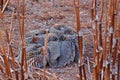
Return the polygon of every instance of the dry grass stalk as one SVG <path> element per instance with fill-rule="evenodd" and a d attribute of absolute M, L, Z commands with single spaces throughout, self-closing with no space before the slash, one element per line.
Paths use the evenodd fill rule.
<path fill-rule="evenodd" d="M 113 13 L 113 9 L 112 0 L 110 0 L 109 3 L 109 13 L 108 11 L 109 15 L 108 13 L 109 23 L 109 30 L 110 28 L 109 32 L 110 30 L 109 42 L 110 40 L 109 45 L 109 52 L 111 55 L 112 49 L 112 45 L 113 41 L 112 43 L 113 39 L 113 21 L 112 23 L 113 17 L 112 19 L 113 14 L 111 13 Z"/>
<path fill-rule="evenodd" d="M 118 52 L 117 57 L 118 61 L 117 66 L 118 64 L 117 68 L 118 66 L 117 71 L 117 80 L 119 80 L 120 78 L 120 14 L 119 16 L 119 22 L 117 35 L 118 39 Z"/>
<path fill-rule="evenodd" d="M 4 72 L 3 68 L 0 64 L 0 69 L 2 73 Z"/>
<path fill-rule="evenodd" d="M 86 73 L 85 65 L 84 64 L 80 64 L 82 65 L 79 65 L 79 75 L 77 75 L 77 78 L 79 78 L 79 80 L 87 80 Z"/>
<path fill-rule="evenodd" d="M 101 62 L 102 62 L 102 66 L 101 64 L 102 69 L 100 70 L 102 70 L 101 75 L 101 80 L 105 80 L 105 62 L 103 62 L 107 60 L 106 57 L 107 59 L 106 53 L 107 49 L 106 51 L 107 48 L 106 47 L 107 43 L 106 45 L 107 39 L 107 34 L 106 36 L 107 32 L 107 24 L 108 26 L 107 21 L 107 9 L 106 12 L 105 17 L 106 15 L 105 20 L 105 26 L 104 30 L 103 43 L 103 49 L 101 53 L 101 58 L 103 59 L 100 59 L 99 65 L 100 67 Z M 102 61 L 101 61 L 101 60 L 102 60 Z"/>
<path fill-rule="evenodd" d="M 24 72 L 24 68 L 25 56 L 25 48 L 22 48 L 22 53 L 21 66 L 21 80 L 24 80 L 25 79 L 24 74 L 25 76 Z"/>
<path fill-rule="evenodd" d="M 79 65 L 79 80 L 83 80 L 82 77 L 82 65 Z"/>
<path fill-rule="evenodd" d="M 76 26 L 77 30 L 76 28 L 77 32 L 79 32 L 81 27 L 80 24 L 80 16 L 79 11 L 80 13 L 79 8 L 79 0 L 77 0 L 77 4 L 76 5 L 76 0 L 74 0 L 74 5 L 76 16 Z"/>
<path fill-rule="evenodd" d="M 106 70 L 107 74 L 106 76 L 107 80 L 110 80 L 110 64 L 108 62 Z"/>
<path fill-rule="evenodd" d="M 7 30 L 5 30 L 6 32 L 7 43 L 10 45 L 8 45 L 9 49 L 9 53 L 12 59 L 12 62 L 14 69 L 16 77 L 16 80 L 18 80 L 18 72 L 16 71 L 17 67 L 15 60 L 15 59 L 12 48 L 11 43 L 11 37 L 10 37 L 12 33 L 12 28 L 13 18 L 14 10 L 12 13 L 11 25 L 10 28 L 10 32 L 8 34 Z"/>
<path fill-rule="evenodd" d="M 79 2 L 80 4 L 79 0 L 75 1 L 77 0 L 74 0 L 74 5 L 76 17 L 76 29 L 77 33 L 78 47 L 80 52 L 79 53 L 79 74 L 80 78 L 78 79 L 82 80 L 82 69 L 83 69 L 81 65 L 82 63 L 82 38 L 81 34 L 79 34 L 81 28 L 80 21 L 80 15 L 79 11 L 80 13 L 79 8 Z"/>
<path fill-rule="evenodd" d="M 116 39 L 116 33 L 117 25 L 117 21 L 118 9 L 119 3 L 118 5 L 119 1 L 118 0 L 114 0 L 116 1 L 113 1 L 113 10 L 114 8 L 113 15 L 113 19 L 114 31 L 114 36 Z"/>
<path fill-rule="evenodd" d="M 82 65 L 81 67 L 82 61 L 82 36 L 78 36 L 77 39 L 78 37 L 78 43 L 80 52 L 79 57 L 80 55 L 79 59 L 80 61 L 79 62 L 79 66 L 78 64 L 79 68 L 79 72 L 80 80 L 82 80 Z"/>
<path fill-rule="evenodd" d="M 2 12 L 3 14 L 10 0 L 7 0 L 2 10 Z"/>
<path fill-rule="evenodd" d="M 102 51 L 100 54 L 99 61 L 97 65 L 97 69 L 98 71 L 101 70 L 103 63 L 103 56 L 104 52 Z"/>
<path fill-rule="evenodd" d="M 11 29 L 10 30 L 10 34 L 8 32 L 6 28 L 6 26 L 4 20 L 4 16 L 1 11 L 2 18 L 2 22 L 4 27 L 4 32 L 5 32 L 8 45 L 8 54 L 10 55 L 9 59 L 11 57 L 13 59 L 11 59 L 14 71 L 15 71 L 16 80 L 18 80 L 18 72 L 16 70 L 17 68 L 15 60 L 13 53 L 11 44 L 10 35 L 12 33 Z M 12 29 L 12 21 L 14 20 L 12 20 L 11 19 L 11 24 L 10 29 L 11 27 Z M 12 14 L 12 19 L 13 19 L 13 13 Z"/>
<path fill-rule="evenodd" d="M 101 48 L 102 46 L 102 23 L 103 13 L 104 1 L 105 0 L 101 0 L 101 8 L 99 21 L 99 41 Z"/>
<path fill-rule="evenodd" d="M 87 80 L 86 73 L 85 65 L 83 65 L 83 68 L 84 80 Z"/>
<path fill-rule="evenodd" d="M 94 20 L 93 25 L 94 29 L 93 27 L 94 37 L 94 62 L 96 66 L 94 68 L 94 80 L 98 79 L 98 68 L 97 70 L 99 59 L 99 54 L 100 52 L 98 50 L 98 24 L 97 26 L 98 22 L 97 17 L 96 5 L 96 1 L 95 0 L 93 6 L 94 4 Z M 96 74 L 97 74 L 97 75 L 96 76 Z"/>
<path fill-rule="evenodd" d="M 97 5 L 97 0 L 93 0 L 93 10 L 94 8 L 93 15 L 94 13 L 93 18 L 95 20 L 96 20 L 97 10 L 96 11 Z"/>
<path fill-rule="evenodd" d="M 14 9 L 13 9 L 11 17 L 12 18 L 11 21 L 9 34 L 9 39 L 11 39 L 12 31 L 13 25 L 13 21 L 14 13 Z"/>
<path fill-rule="evenodd" d="M 113 19 L 114 31 L 114 38 L 116 39 L 115 48 L 114 46 L 112 54 L 113 62 L 113 67 L 116 61 L 117 52 L 118 46 L 118 41 L 117 36 L 118 38 L 117 34 L 118 36 L 117 28 L 118 30 L 117 26 L 118 28 L 117 24 L 118 10 L 119 3 L 118 5 L 119 1 L 117 0 L 115 0 L 113 5 L 114 7 L 113 15 Z"/>
<path fill-rule="evenodd" d="M 0 8 L 2 11 L 3 7 L 3 0 L 0 0 Z"/>
<path fill-rule="evenodd" d="M 93 8 L 95 7 L 94 4 L 95 4 L 94 1 L 95 0 L 91 0 L 90 5 L 91 9 L 90 10 L 91 24 L 92 28 L 93 26 L 93 31 L 94 33 L 95 31 L 95 27 L 96 25 L 94 23 L 93 25 L 95 17 L 94 14 L 95 9 Z M 94 60 L 95 62 L 96 53 L 96 49 L 97 45 L 96 44 L 95 46 L 96 42 L 95 43 L 96 39 L 95 32 L 94 34 L 94 43 L 95 47 L 94 45 Z"/>
<path fill-rule="evenodd" d="M 6 25 L 5 26 L 4 15 L 2 14 L 2 12 L 0 12 L 1 14 L 2 23 L 4 28 L 4 31 L 6 35 L 7 42 L 9 50 L 10 53 L 9 54 L 12 58 L 13 65 L 15 70 L 16 69 L 16 64 L 14 59 L 14 56 L 13 56 L 13 51 L 12 51 L 11 42 L 10 41 L 9 35 L 7 29 L 6 29 Z M 11 78 L 12 76 L 11 72 L 9 72 Z M 7 66 L 10 68 L 8 65 L 9 65 L 9 61 Z M 17 76 L 17 73 L 16 76 Z M 7 61 L 8 61 L 8 60 Z M 9 70 L 8 70 L 9 71 Z"/>
<path fill-rule="evenodd" d="M 39 77 L 43 77 L 44 75 L 44 70 L 39 68 L 33 67 L 33 69 L 35 72 L 34 73 L 35 75 L 33 76 Z M 46 75 L 47 76 L 45 76 L 47 80 L 61 80 L 63 79 L 58 79 L 58 78 L 55 74 L 51 74 L 50 72 L 45 71 Z"/>
<path fill-rule="evenodd" d="M 94 14 L 92 13 L 94 13 L 93 4 L 93 0 L 91 0 L 90 5 L 90 16 L 92 21 L 91 21 L 92 23 L 93 19 Z"/>
<path fill-rule="evenodd" d="M 116 61 L 117 52 L 118 48 L 118 39 L 116 39 L 115 47 L 114 47 L 112 55 L 113 59 L 113 67 L 115 65 Z"/>
<path fill-rule="evenodd" d="M 21 38 L 22 40 L 22 34 L 21 23 L 21 19 L 19 11 L 20 10 L 19 1 L 19 0 L 16 1 L 17 5 L 17 10 L 18 22 L 19 29 Z"/>
<path fill-rule="evenodd" d="M 88 57 L 87 56 L 87 60 L 88 70 L 90 76 L 90 80 L 92 80 L 92 75 L 90 69 L 90 61 Z"/>
<path fill-rule="evenodd" d="M 101 80 L 105 80 L 105 66 L 103 64 L 101 76 Z"/>
<path fill-rule="evenodd" d="M 115 74 L 112 74 L 112 80 L 115 80 Z"/>
<path fill-rule="evenodd" d="M 1 46 L 2 50 L 2 54 L 1 54 L 3 58 L 5 66 L 6 72 L 6 73 L 8 76 L 9 78 L 10 76 L 12 79 L 12 74 L 10 70 L 8 59 L 8 58 L 5 51 L 5 45 L 4 47 L 5 44 L 4 39 L 2 35 L 2 31 L 0 29 L 0 39 L 2 43 L 2 48 Z"/>
<path fill-rule="evenodd" d="M 105 17 L 106 15 L 105 20 L 105 26 L 104 30 L 103 43 L 103 59 L 106 60 L 107 58 L 107 53 L 106 55 L 107 50 L 106 45 L 107 47 L 107 33 L 108 21 L 108 16 L 107 3 L 105 4 L 104 5 L 106 9 L 105 12 Z"/>
<path fill-rule="evenodd" d="M 44 57 L 43 61 L 44 65 L 44 77 L 43 75 L 44 79 L 45 80 L 46 80 L 46 62 L 47 52 L 48 40 L 48 30 L 46 30 L 46 34 L 44 42 L 43 53 Z"/>
<path fill-rule="evenodd" d="M 82 48 L 83 44 L 82 46 L 82 39 L 83 41 L 82 36 L 78 36 L 78 41 L 80 54 L 79 53 L 80 58 L 79 56 L 80 60 L 80 64 L 82 64 L 82 54 L 83 52 Z"/>
<path fill-rule="evenodd" d="M 79 57 L 80 55 L 79 59 L 80 57 L 80 65 L 82 62 L 82 35 L 81 37 L 79 33 L 80 31 L 81 26 L 80 23 L 80 15 L 79 11 L 80 13 L 79 8 L 79 2 L 80 4 L 79 0 L 78 1 L 74 0 L 74 5 L 76 16 L 76 25 L 77 29 L 76 29 L 78 37 L 77 36 L 79 49 L 80 52 Z M 76 4 L 76 2 L 77 2 L 77 3 Z"/>
<path fill-rule="evenodd" d="M 25 44 L 24 44 L 24 17 L 23 17 L 25 12 L 25 0 L 22 0 L 22 21 L 21 21 L 21 25 L 18 26 L 20 27 L 20 35 L 21 35 L 21 40 L 22 40 L 22 59 L 21 59 L 21 80 L 24 80 L 24 73 L 27 72 L 28 69 L 27 69 L 27 61 L 26 61 L 26 49 L 25 49 Z M 18 16 L 20 16 L 19 14 Z M 19 3 L 19 2 L 18 2 Z M 20 21 L 20 20 L 19 20 Z M 20 23 L 20 22 L 19 23 Z"/>
<path fill-rule="evenodd" d="M 94 77 L 93 75 L 94 79 L 94 80 L 98 80 L 98 74 L 97 65 L 94 65 Z"/>
<path fill-rule="evenodd" d="M 94 13 L 93 17 L 93 21 L 94 21 L 92 26 L 93 26 L 94 39 L 94 60 L 96 64 L 97 62 L 97 57 L 98 53 L 97 55 L 98 45 L 98 35 L 97 22 L 97 16 L 96 12 L 97 14 L 96 7 L 96 0 L 94 0 L 93 3 L 93 8 L 94 10 L 93 15 Z"/>
<path fill-rule="evenodd" d="M 120 53 L 118 53 L 118 64 L 117 68 L 118 66 L 117 75 L 117 80 L 119 80 L 120 78 Z"/>
<path fill-rule="evenodd" d="M 22 28 L 23 38 L 23 45 L 25 48 L 24 43 L 24 32 L 25 34 L 24 29 L 24 22 L 25 10 L 25 0 L 21 1 L 23 2 L 22 6 L 23 4 L 22 11 L 22 26 L 21 30 Z M 26 49 L 25 51 L 25 58 L 24 56 L 25 60 L 25 71 L 27 72 L 28 71 L 28 67 L 26 55 Z"/>
<path fill-rule="evenodd" d="M 113 70 L 113 74 L 111 74 L 110 70 L 116 68 L 115 63 L 116 65 L 117 61 L 116 56 L 118 55 L 117 52 L 118 50 L 119 52 L 118 45 L 120 45 L 120 43 L 118 39 L 117 40 L 119 34 L 119 30 L 118 29 L 120 29 L 120 27 L 118 28 L 118 27 L 120 24 L 120 23 L 118 20 L 119 24 L 117 27 L 118 8 L 118 3 L 119 1 L 118 0 L 112 1 L 114 0 L 109 0 L 109 10 L 107 10 L 107 1 L 105 6 L 104 4 L 104 0 L 101 1 L 101 8 L 99 21 L 98 23 L 97 17 L 97 13 L 96 6 L 97 0 L 92 0 L 91 3 L 91 17 L 94 34 L 94 59 L 95 63 L 94 72 L 94 80 L 98 80 L 98 78 L 100 79 L 105 80 L 105 75 L 103 74 L 108 73 L 106 74 L 107 76 L 107 80 L 111 80 L 110 79 L 111 76 L 113 80 L 115 80 L 116 75 L 115 75 Z M 102 23 L 101 23 L 103 19 L 102 18 L 104 13 L 103 12 L 103 7 L 105 7 L 106 8 L 105 13 L 105 23 L 104 32 L 103 41 L 102 38 Z M 107 30 L 109 26 L 110 37 L 109 35 L 109 45 L 107 49 L 107 33 L 108 31 Z M 97 52 L 99 46 L 98 45 L 98 37 L 99 37 L 100 45 L 101 46 L 103 46 L 101 50 L 100 55 L 98 55 L 99 51 Z M 99 35 L 98 34 L 98 32 L 97 25 L 99 22 Z M 112 63 L 113 64 L 111 68 L 110 65 L 111 67 L 111 63 L 109 63 L 109 61 L 111 61 L 111 58 L 113 62 Z M 116 42 L 113 42 L 113 41 L 115 37 Z M 108 49 L 109 52 L 106 55 L 106 53 Z M 108 63 L 110 64 L 106 64 L 107 61 L 108 59 Z M 105 70 L 105 65 L 108 65 L 107 66 Z M 102 72 L 100 72 L 100 74 L 99 73 L 99 71 L 101 71 L 102 70 Z M 119 74 L 119 70 L 118 71 L 118 76 Z M 118 65 L 118 69 L 119 69 L 119 65 Z M 99 77 L 97 76 L 99 75 L 100 76 Z M 114 48 L 113 46 L 114 43 Z M 119 64 L 119 60 L 118 63 Z M 103 63 L 104 61 L 104 65 Z"/>

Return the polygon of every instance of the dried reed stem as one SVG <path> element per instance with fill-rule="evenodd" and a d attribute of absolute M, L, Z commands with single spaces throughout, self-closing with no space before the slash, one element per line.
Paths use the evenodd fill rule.
<path fill-rule="evenodd" d="M 86 73 L 85 65 L 83 65 L 83 68 L 84 80 L 87 80 Z"/>
<path fill-rule="evenodd" d="M 12 74 L 10 70 L 9 61 L 8 63 L 8 58 L 5 52 L 5 45 L 4 47 L 5 43 L 2 35 L 2 31 L 0 29 L 0 39 L 2 43 L 2 56 L 4 61 L 6 72 L 6 74 L 9 75 L 7 76 L 12 78 Z"/>
<path fill-rule="evenodd" d="M 82 39 L 83 41 L 82 36 L 78 36 L 78 42 L 80 54 L 79 53 L 80 59 L 80 64 L 82 64 L 82 54 L 83 52 L 82 48 L 83 44 L 82 46 Z"/>
<path fill-rule="evenodd" d="M 77 1 L 77 5 L 76 2 L 76 0 L 74 0 L 74 5 L 76 16 L 76 28 L 77 26 L 76 30 L 78 35 L 78 44 L 80 52 L 79 57 L 80 55 L 80 63 L 82 63 L 82 43 L 81 38 L 79 34 L 81 26 L 80 25 L 80 16 L 79 11 L 80 13 L 79 8 L 79 0 Z"/>
<path fill-rule="evenodd" d="M 107 74 L 106 78 L 108 79 L 106 80 L 110 80 L 110 64 L 108 62 L 106 70 Z"/>
<path fill-rule="evenodd" d="M 105 12 L 105 17 L 106 15 L 105 20 L 105 24 L 104 33 L 103 46 L 103 55 L 104 53 L 103 58 L 105 61 L 107 58 L 106 51 L 107 53 L 107 47 L 106 49 L 107 43 L 107 33 L 108 21 L 108 15 L 107 4 L 108 3 L 104 4 L 105 9 L 106 7 Z"/>
<path fill-rule="evenodd" d="M 81 67 L 82 61 L 82 45 L 83 47 L 82 42 L 82 38 L 81 34 L 79 34 L 81 28 L 80 21 L 80 15 L 79 11 L 80 13 L 79 8 L 79 2 L 80 4 L 79 0 L 78 1 L 74 0 L 74 5 L 76 17 L 76 24 L 77 38 L 78 42 L 79 54 L 79 72 L 80 80 L 82 80 L 82 65 Z M 77 5 L 76 3 L 77 1 Z M 84 74 L 84 76 L 85 76 L 85 75 Z"/>
<path fill-rule="evenodd" d="M 88 70 L 90 76 L 90 80 L 92 80 L 92 75 L 90 69 L 90 61 L 88 57 L 87 56 L 87 60 Z"/>
<path fill-rule="evenodd" d="M 21 66 L 21 80 L 24 80 L 24 67 L 26 72 L 28 70 L 27 67 L 26 55 L 26 51 L 24 41 L 24 20 L 25 6 L 25 0 L 22 0 L 22 22 L 21 26 L 20 30 L 21 28 L 20 35 L 21 33 L 22 46 L 22 53 Z"/>
<path fill-rule="evenodd" d="M 22 39 L 22 35 L 21 22 L 20 13 L 19 12 L 20 8 L 19 4 L 19 0 L 16 1 L 17 5 L 17 12 L 18 20 L 18 24 L 20 32 L 21 39 Z"/>
<path fill-rule="evenodd" d="M 78 80 L 83 80 L 82 77 L 82 65 L 79 65 L 79 73 L 80 79 Z"/>
<path fill-rule="evenodd" d="M 91 21 L 92 23 L 93 19 L 94 14 L 92 13 L 94 13 L 93 4 L 93 0 L 91 0 L 90 5 L 90 16 L 92 21 Z"/>
<path fill-rule="evenodd" d="M 97 55 L 98 45 L 98 35 L 97 22 L 97 17 L 96 4 L 97 3 L 96 0 L 94 0 L 93 3 L 93 26 L 92 24 L 93 28 L 94 38 L 94 60 L 96 64 L 97 62 L 97 57 L 98 53 Z"/>
<path fill-rule="evenodd" d="M 3 7 L 3 0 L 0 0 L 0 8 L 2 11 Z"/>
<path fill-rule="evenodd" d="M 3 68 L 0 64 L 0 69 L 2 73 L 4 72 Z"/>
<path fill-rule="evenodd" d="M 101 76 L 101 80 L 105 80 L 105 66 L 103 64 Z"/>
<path fill-rule="evenodd" d="M 18 80 L 18 72 L 16 71 L 17 67 L 14 56 L 11 44 L 11 39 L 10 35 L 12 34 L 12 29 L 13 19 L 14 11 L 13 9 L 11 22 L 10 29 L 9 35 L 6 29 L 6 35 L 7 41 L 9 45 L 8 44 L 9 50 L 10 53 L 9 53 L 12 59 L 12 63 L 15 71 L 16 79 L 17 80 Z"/>
<path fill-rule="evenodd" d="M 116 39 L 116 41 L 113 53 L 112 55 L 113 59 L 113 67 L 115 65 L 117 53 L 118 47 L 118 39 Z"/>
<path fill-rule="evenodd" d="M 114 0 L 113 3 L 113 19 L 114 31 L 114 36 L 116 39 L 116 35 L 117 23 L 117 19 L 118 11 L 119 1 L 118 0 Z"/>
<path fill-rule="evenodd" d="M 74 0 L 74 5 L 76 16 L 76 28 L 77 32 L 79 32 L 81 27 L 80 24 L 80 16 L 79 11 L 80 13 L 79 8 L 79 0 L 78 1 L 76 5 L 76 0 Z"/>
<path fill-rule="evenodd" d="M 77 37 L 79 50 L 80 51 L 79 56 L 80 61 L 79 61 L 81 65 L 82 63 L 82 38 L 81 34 L 79 34 L 81 28 L 80 21 L 80 15 L 79 11 L 80 13 L 79 8 L 79 2 L 80 4 L 79 0 L 77 1 L 77 5 L 76 3 L 76 0 L 74 0 L 74 5 L 76 16 L 76 23 L 77 31 L 76 29 L 77 33 L 78 36 Z"/>
<path fill-rule="evenodd" d="M 4 15 L 2 15 L 2 21 L 4 27 L 4 31 L 5 31 L 8 45 L 9 50 L 8 48 L 8 50 L 10 57 L 11 55 L 12 61 L 12 62 L 14 70 L 17 68 L 16 64 L 13 53 L 11 43 L 10 36 L 11 32 L 12 34 L 11 29 L 10 30 L 10 34 L 8 34 L 8 32 L 6 28 L 6 26 L 4 20 Z M 16 80 L 18 80 L 18 72 L 16 71 L 15 70 Z M 12 27 L 13 15 L 14 11 L 13 10 L 12 17 L 11 24 L 10 28 L 13 28 Z M 9 1 L 6 2 L 6 3 L 7 4 Z M 2 14 L 2 12 L 0 13 Z"/>
<path fill-rule="evenodd" d="M 117 69 L 117 80 L 119 80 L 120 78 L 120 16 L 119 14 L 119 19 L 118 32 L 118 36 L 117 34 L 118 40 L 118 56 L 117 54 L 118 58 L 117 56 L 118 61 L 117 66 L 118 64 Z"/>
<path fill-rule="evenodd" d="M 118 54 L 118 64 L 117 68 L 118 66 L 117 75 L 117 80 L 119 80 L 120 78 L 120 51 Z"/>
<path fill-rule="evenodd" d="M 109 52 L 111 55 L 112 49 L 113 37 L 113 21 L 112 23 L 113 17 L 113 9 L 112 0 L 110 0 L 109 3 L 109 10 L 108 14 L 109 22 L 109 30 L 110 34 L 109 39 Z"/>
<path fill-rule="evenodd" d="M 98 80 L 98 76 L 97 65 L 94 65 L 94 80 Z"/>
<path fill-rule="evenodd" d="M 44 48 L 43 52 L 44 56 L 43 62 L 44 60 L 43 64 L 44 62 L 44 80 L 46 80 L 46 62 L 47 52 L 48 40 L 48 30 L 46 30 L 46 35 L 44 41 L 44 46 L 43 50 Z"/>
<path fill-rule="evenodd" d="M 112 73 L 112 80 L 115 80 L 115 74 Z"/>
<path fill-rule="evenodd" d="M 10 0 L 7 0 L 2 10 L 2 12 L 3 14 Z"/>
<path fill-rule="evenodd" d="M 24 66 L 25 62 L 24 64 L 25 60 L 25 48 L 22 48 L 22 53 L 21 66 L 21 80 L 24 80 L 25 79 L 24 74 Z"/>
<path fill-rule="evenodd" d="M 100 13 L 99 26 L 99 39 L 100 45 L 102 48 L 102 23 L 103 13 L 104 1 L 105 0 L 101 0 L 101 9 Z"/>

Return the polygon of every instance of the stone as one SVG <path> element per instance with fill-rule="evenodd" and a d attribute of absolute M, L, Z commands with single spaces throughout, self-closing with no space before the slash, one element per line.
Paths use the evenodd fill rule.
<path fill-rule="evenodd" d="M 57 67 L 58 61 L 57 61 L 61 54 L 60 49 L 60 42 L 56 41 L 50 41 L 48 45 L 49 51 L 50 49 L 49 56 L 49 65 L 55 67 Z"/>
<path fill-rule="evenodd" d="M 44 27 L 38 30 L 34 30 L 29 32 L 28 34 L 27 32 L 27 35 L 25 39 L 26 47 L 27 60 L 29 60 L 31 58 L 35 58 L 36 62 L 35 62 L 37 67 L 42 68 L 43 66 L 43 56 L 44 58 L 43 54 L 42 49 L 44 45 L 45 32 L 47 28 L 49 30 L 48 37 L 48 44 L 47 49 L 46 53 L 47 51 L 46 62 L 46 66 L 53 67 L 59 67 L 64 66 L 71 63 L 75 61 L 76 62 L 78 62 L 79 58 L 79 51 L 77 43 L 76 34 L 76 32 L 71 28 L 67 27 L 64 25 L 58 25 L 60 26 L 50 27 Z M 19 52 L 20 54 L 17 59 L 21 60 L 21 49 L 20 47 L 20 52 Z"/>
<path fill-rule="evenodd" d="M 59 43 L 61 44 L 60 47 L 61 47 L 60 50 L 61 54 L 58 60 L 58 66 L 66 66 L 64 65 L 69 64 L 74 61 L 75 55 L 75 50 L 72 49 L 76 49 L 73 47 L 75 46 L 71 44 L 73 43 L 69 41 L 62 41 Z"/>

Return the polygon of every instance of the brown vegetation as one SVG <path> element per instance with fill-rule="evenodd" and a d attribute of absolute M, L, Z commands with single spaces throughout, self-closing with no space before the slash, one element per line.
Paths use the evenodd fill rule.
<path fill-rule="evenodd" d="M 82 28 L 83 24 L 81 19 L 79 18 L 82 17 L 81 13 L 81 8 L 80 4 L 82 0 L 75 0 L 72 2 L 74 7 L 76 19 L 76 31 L 78 35 L 77 35 L 79 50 L 80 53 L 79 56 L 80 59 L 78 64 L 79 74 L 78 79 L 81 80 L 87 80 L 89 74 L 89 76 L 90 80 L 119 80 L 120 78 L 120 23 L 119 4 L 119 0 L 88 0 L 90 8 L 89 12 L 91 13 L 87 14 L 90 16 L 90 26 L 92 26 L 93 41 L 94 47 L 93 57 L 93 61 L 87 58 L 87 59 L 84 58 L 83 49 L 83 43 L 84 41 L 83 36 L 81 33 Z M 11 22 L 9 27 L 9 31 L 5 20 L 5 13 L 4 15 L 5 10 L 9 3 L 9 0 L 5 1 L 3 4 L 3 0 L 0 0 L 0 8 L 1 6 L 0 14 L 1 25 L 4 28 L 0 29 L 0 70 L 0 79 L 9 80 L 7 79 L 14 80 L 19 80 L 19 79 L 23 80 L 27 79 L 27 80 L 31 79 L 32 80 L 36 79 L 51 80 L 59 80 L 57 76 L 49 72 L 47 72 L 46 67 L 46 61 L 45 63 L 46 57 L 46 53 L 47 41 L 48 31 L 46 31 L 46 36 L 44 45 L 43 49 L 44 57 L 44 69 L 39 69 L 35 67 L 34 66 L 34 61 L 32 58 L 31 61 L 27 61 L 26 57 L 26 53 L 24 40 L 25 36 L 25 26 L 24 28 L 25 22 L 25 18 L 26 18 L 30 17 L 25 15 L 25 0 L 21 0 L 22 4 L 20 5 L 19 0 L 16 1 L 17 4 L 16 9 L 12 9 Z M 11 43 L 12 39 L 13 19 L 16 15 L 18 22 L 20 36 L 19 40 L 20 39 L 22 43 L 22 54 L 21 56 L 22 58 L 20 62 L 16 61 L 13 49 Z M 42 17 L 42 21 L 45 20 L 51 19 L 51 15 L 46 12 L 43 13 L 46 13 L 42 16 L 43 17 L 39 16 L 40 20 Z M 58 18 L 62 19 L 66 17 L 65 15 L 59 13 L 59 17 L 57 13 L 54 14 L 52 14 L 52 17 L 56 17 L 56 21 Z M 85 5 L 81 7 L 86 9 Z M 70 11 L 68 10 L 70 9 L 66 10 L 64 11 Z M 19 6 L 22 6 L 22 10 L 21 7 Z M 61 6 L 63 6 L 62 3 Z M 54 3 L 53 6 L 55 5 Z M 75 75 L 77 74 L 72 74 Z"/>

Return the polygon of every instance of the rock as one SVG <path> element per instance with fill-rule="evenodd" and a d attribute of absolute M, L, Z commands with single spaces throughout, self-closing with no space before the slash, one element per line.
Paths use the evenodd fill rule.
<path fill-rule="evenodd" d="M 44 27 L 39 30 L 34 30 L 27 34 L 27 37 L 25 39 L 26 47 L 27 59 L 29 60 L 31 58 L 35 58 L 36 62 L 36 66 L 40 68 L 44 67 L 43 66 L 43 54 L 42 49 L 44 45 L 45 32 L 47 28 L 48 30 L 49 28 L 48 39 L 47 56 L 46 63 L 47 61 L 46 65 L 52 67 L 59 67 L 64 66 L 71 63 L 75 61 L 76 62 L 78 61 L 79 57 L 79 52 L 76 38 L 76 34 L 74 30 L 71 28 L 67 27 L 63 25 L 62 26 L 48 27 Z M 20 54 L 18 58 L 18 59 L 22 59 L 20 58 L 21 56 L 21 48 L 20 50 Z"/>
<path fill-rule="evenodd" d="M 49 43 L 51 41 L 58 41 L 59 40 L 58 36 L 54 33 L 49 33 L 49 37 L 48 39 Z"/>
<path fill-rule="evenodd" d="M 58 66 L 66 66 L 64 65 L 69 64 L 74 61 L 75 55 L 75 48 L 73 44 L 71 43 L 73 42 L 67 41 L 62 41 L 61 40 L 60 45 L 61 43 L 60 48 L 61 46 L 60 50 L 61 54 L 59 58 L 58 59 Z"/>
<path fill-rule="evenodd" d="M 60 42 L 56 41 L 50 41 L 48 45 L 49 51 L 50 49 L 49 58 L 49 65 L 55 67 L 57 67 L 58 62 L 58 58 L 59 58 L 61 54 L 60 49 Z"/>

